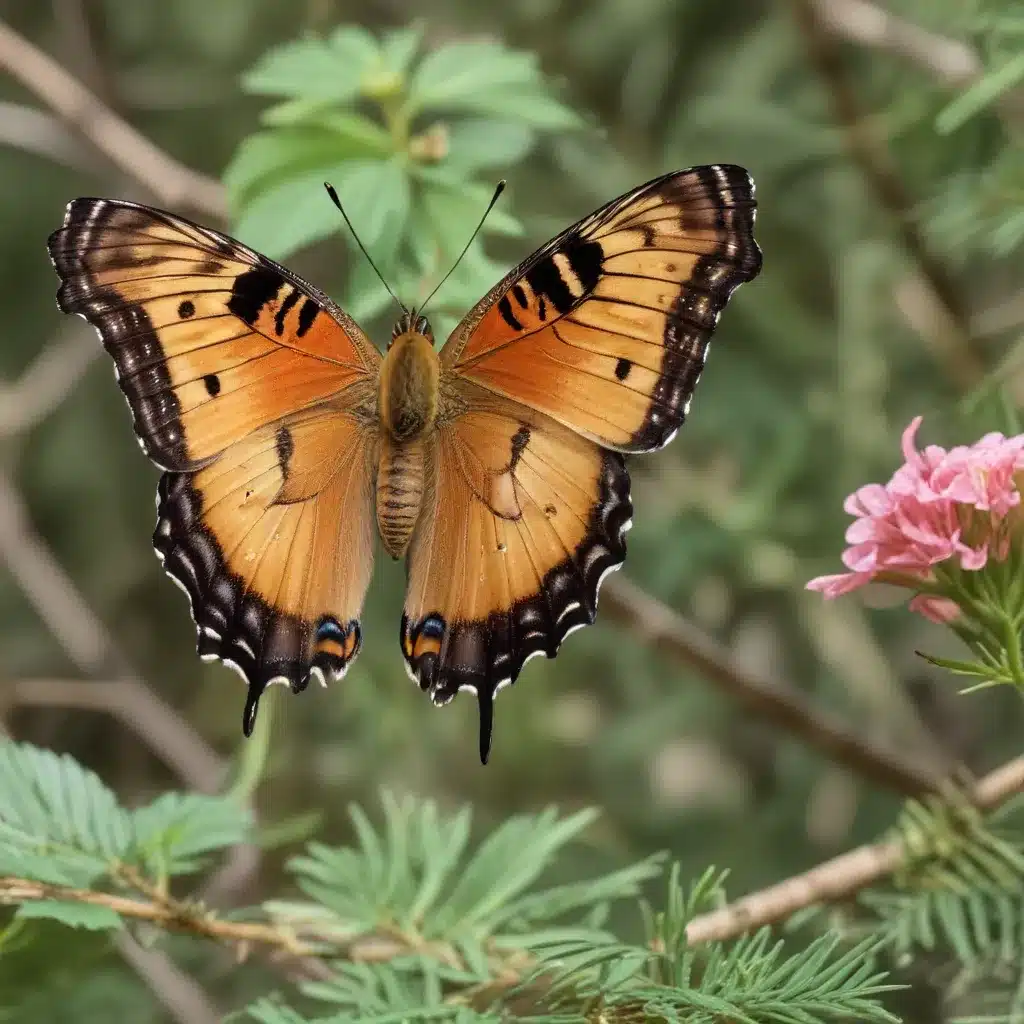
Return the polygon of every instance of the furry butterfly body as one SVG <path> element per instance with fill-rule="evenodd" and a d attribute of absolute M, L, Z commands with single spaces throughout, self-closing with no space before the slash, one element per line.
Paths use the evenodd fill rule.
<path fill-rule="evenodd" d="M 494 694 L 536 653 L 553 657 L 565 635 L 594 621 L 601 579 L 622 563 L 632 512 L 624 456 L 659 449 L 672 438 L 686 415 L 716 321 L 734 288 L 759 273 L 761 256 L 753 237 L 753 184 L 743 168 L 714 164 L 665 175 L 633 190 L 575 224 L 512 270 L 470 312 L 438 353 L 426 318 L 406 313 L 383 356 L 348 315 L 311 285 L 235 240 L 172 214 L 127 202 L 75 199 L 48 246 L 61 282 L 57 304 L 94 324 L 112 358 L 143 449 L 162 470 L 155 546 L 166 570 L 189 594 L 201 655 L 236 667 L 249 685 L 242 726 L 251 733 L 262 690 L 274 681 L 295 689 L 343 675 L 361 648 L 360 611 L 372 570 L 375 533 L 390 556 L 407 559 L 408 585 L 399 638 L 408 673 L 440 705 L 464 688 L 476 693 L 481 707 L 481 758 L 489 749 Z"/>

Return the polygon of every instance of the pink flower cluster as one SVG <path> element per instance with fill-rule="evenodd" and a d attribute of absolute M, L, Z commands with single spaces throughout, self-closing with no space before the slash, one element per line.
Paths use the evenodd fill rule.
<path fill-rule="evenodd" d="M 918 452 L 914 440 L 922 418 L 917 416 L 903 433 L 902 446 L 905 462 L 886 485 L 868 484 L 848 497 L 843 508 L 856 518 L 845 534 L 849 546 L 841 557 L 849 572 L 815 578 L 806 585 L 832 599 L 878 579 L 909 584 L 934 580 L 933 565 L 955 558 L 964 570 L 981 570 L 990 557 L 1000 562 L 1008 556 L 1010 535 L 1006 527 L 1008 513 L 1022 501 L 1014 475 L 1024 467 L 1024 435 L 1008 438 L 998 433 L 987 434 L 972 446 L 958 446 L 948 451 L 934 444 Z M 960 612 L 953 600 L 933 594 L 920 594 L 911 601 L 911 608 L 938 622 L 952 621 Z"/>

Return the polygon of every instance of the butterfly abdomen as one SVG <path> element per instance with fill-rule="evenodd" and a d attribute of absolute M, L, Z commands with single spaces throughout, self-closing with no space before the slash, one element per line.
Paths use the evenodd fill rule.
<path fill-rule="evenodd" d="M 382 441 L 377 480 L 376 507 L 378 527 L 385 549 L 394 558 L 400 558 L 406 551 L 421 510 L 425 483 L 425 434 L 434 426 L 438 402 L 439 360 L 428 337 L 416 331 L 409 331 L 396 336 L 381 367 L 378 404 Z"/>
<path fill-rule="evenodd" d="M 407 549 L 422 508 L 425 483 L 425 442 L 422 436 L 406 442 L 397 442 L 386 435 L 382 440 L 376 492 L 376 509 L 378 528 L 386 551 L 395 559 L 402 557 Z"/>

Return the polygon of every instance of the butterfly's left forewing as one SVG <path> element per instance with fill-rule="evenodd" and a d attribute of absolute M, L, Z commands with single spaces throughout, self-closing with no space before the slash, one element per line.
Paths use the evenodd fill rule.
<path fill-rule="evenodd" d="M 300 690 L 311 676 L 341 677 L 360 648 L 359 614 L 372 568 L 376 377 L 381 358 L 356 325 L 326 297 L 282 267 L 228 237 L 164 211 L 103 199 L 78 199 L 69 205 L 64 225 L 50 238 L 50 252 L 61 279 L 58 304 L 94 324 L 112 357 L 144 450 L 163 470 L 154 543 L 168 573 L 189 594 L 201 654 L 236 667 L 250 685 L 243 725 L 250 732 L 261 690 L 278 679 Z"/>

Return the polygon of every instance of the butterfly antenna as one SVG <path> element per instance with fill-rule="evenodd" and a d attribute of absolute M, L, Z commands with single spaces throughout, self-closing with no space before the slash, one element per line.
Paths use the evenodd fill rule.
<path fill-rule="evenodd" d="M 477 226 L 462 251 L 449 270 L 420 306 L 421 313 L 430 301 L 441 287 L 448 279 L 457 267 L 480 231 L 487 217 L 506 187 L 505 179 L 499 181 L 492 197 Z"/>
<path fill-rule="evenodd" d="M 333 185 L 328 182 L 324 182 L 325 187 L 332 201 L 340 212 L 361 251 L 393 299 L 406 315 L 409 311 L 406 306 L 396 295 L 378 268 L 357 234 L 343 206 Z"/>

